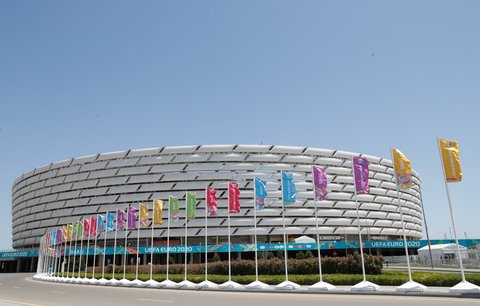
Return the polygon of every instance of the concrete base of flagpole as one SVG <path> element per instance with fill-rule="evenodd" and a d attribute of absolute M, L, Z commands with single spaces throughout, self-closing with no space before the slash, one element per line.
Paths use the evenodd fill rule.
<path fill-rule="evenodd" d="M 152 279 L 149 280 L 144 282 L 145 286 L 145 287 L 154 288 L 160 288 L 160 283 Z"/>
<path fill-rule="evenodd" d="M 146 286 L 145 282 L 138 279 L 136 279 L 132 281 L 131 284 L 132 287 L 146 287 Z"/>
<path fill-rule="evenodd" d="M 185 280 L 181 282 L 177 284 L 176 283 L 176 288 L 179 289 L 194 289 L 196 284 L 190 281 L 186 280 Z"/>
<path fill-rule="evenodd" d="M 131 287 L 131 285 L 132 285 L 130 280 L 124 278 L 120 280 L 119 279 L 118 286 L 127 287 Z"/>
<path fill-rule="evenodd" d="M 470 293 L 479 293 L 480 291 L 480 287 L 471 283 L 467 281 L 463 281 L 452 287 L 449 290 L 450 295 L 451 294 L 455 294 Z"/>
<path fill-rule="evenodd" d="M 334 290 L 337 288 L 333 285 L 323 281 L 320 281 L 308 287 L 308 290 L 313 291 L 329 291 Z"/>
<path fill-rule="evenodd" d="M 245 288 L 248 289 L 267 289 L 271 288 L 271 286 L 267 284 L 260 281 L 255 281 L 251 283 L 246 285 Z"/>
<path fill-rule="evenodd" d="M 275 290 L 295 290 L 300 288 L 300 285 L 297 284 L 293 282 L 287 280 L 275 286 L 274 287 Z"/>
<path fill-rule="evenodd" d="M 88 285 L 90 283 L 90 279 L 85 277 L 86 278 L 82 278 L 80 283 L 83 284 Z"/>
<path fill-rule="evenodd" d="M 239 289 L 243 288 L 243 286 L 233 281 L 228 281 L 223 283 L 218 286 L 221 289 Z"/>
<path fill-rule="evenodd" d="M 92 277 L 90 280 L 89 284 L 92 285 L 97 285 L 98 281 L 97 279 Z"/>
<path fill-rule="evenodd" d="M 113 286 L 119 286 L 119 280 L 112 278 L 114 279 L 110 279 L 108 282 L 108 285 Z"/>
<path fill-rule="evenodd" d="M 172 281 L 168 279 L 165 280 L 159 283 L 159 288 L 176 288 L 177 284 L 178 285 L 177 283 Z"/>
<path fill-rule="evenodd" d="M 380 286 L 375 284 L 368 281 L 361 281 L 361 282 L 351 287 L 351 291 L 362 292 L 367 292 L 378 291 L 380 288 Z"/>
<path fill-rule="evenodd" d="M 427 287 L 421 284 L 414 281 L 409 281 L 396 288 L 396 291 L 399 292 L 405 293 L 410 292 L 423 292 L 427 290 Z"/>
<path fill-rule="evenodd" d="M 109 281 L 107 279 L 103 278 L 102 278 L 98 280 L 96 284 L 97 285 L 102 286 L 104 286 L 108 285 Z"/>
<path fill-rule="evenodd" d="M 77 284 L 81 284 L 82 278 L 78 277 L 76 279 L 75 277 L 72 281 L 72 283 Z"/>
<path fill-rule="evenodd" d="M 219 285 L 210 281 L 206 280 L 205 280 L 195 286 L 196 289 L 218 289 Z"/>
<path fill-rule="evenodd" d="M 71 278 L 70 277 L 66 277 L 64 278 L 63 278 L 62 282 L 65 283 L 70 283 Z"/>

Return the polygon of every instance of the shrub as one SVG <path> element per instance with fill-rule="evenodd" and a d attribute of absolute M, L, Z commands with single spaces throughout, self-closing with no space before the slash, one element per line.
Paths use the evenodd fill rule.
<path fill-rule="evenodd" d="M 360 255 L 355 254 L 344 257 L 322 257 L 322 272 L 325 274 L 361 274 L 362 272 Z M 305 275 L 319 273 L 318 264 L 318 259 L 313 257 L 302 259 L 288 259 L 288 270 L 289 274 Z M 259 274 L 264 275 L 282 275 L 285 273 L 284 260 L 279 258 L 271 259 L 258 259 L 258 266 Z M 255 275 L 255 260 L 232 260 L 231 265 L 232 275 Z M 382 273 L 383 261 L 382 257 L 369 255 L 365 255 L 365 263 L 366 273 L 374 275 Z M 228 261 L 217 261 L 208 264 L 208 274 L 228 275 Z M 199 264 L 188 264 L 188 274 L 205 274 L 205 266 L 203 262 Z M 184 264 L 171 264 L 169 267 L 169 274 L 184 274 Z M 166 274 L 166 265 L 153 265 L 153 274 Z M 149 265 L 143 265 L 139 267 L 139 273 L 149 273 Z M 135 265 L 125 267 L 128 273 L 135 273 Z M 116 266 L 116 273 L 123 273 L 123 266 Z"/>

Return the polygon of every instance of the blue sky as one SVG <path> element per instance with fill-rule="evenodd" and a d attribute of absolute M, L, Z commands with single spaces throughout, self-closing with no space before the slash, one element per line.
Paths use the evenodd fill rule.
<path fill-rule="evenodd" d="M 389 157 L 389 147 L 396 146 L 408 156 L 423 179 L 423 197 L 431 238 L 450 237 L 448 207 L 435 138 L 439 137 L 457 140 L 460 144 L 464 181 L 450 186 L 459 235 L 480 238 L 478 223 L 480 207 L 476 191 L 479 172 L 480 54 L 478 1 L 110 1 L 1 1 L 0 7 L 0 202 L 3 212 L 0 216 L 0 249 L 11 248 L 11 183 L 22 173 L 51 162 L 77 156 L 125 149 L 187 144 L 254 143 L 308 146 L 337 149 Z"/>

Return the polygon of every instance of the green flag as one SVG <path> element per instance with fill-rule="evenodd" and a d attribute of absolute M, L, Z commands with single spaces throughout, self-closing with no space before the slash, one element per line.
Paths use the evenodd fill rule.
<path fill-rule="evenodd" d="M 79 221 L 74 224 L 74 230 L 76 234 L 76 239 L 81 239 L 83 234 L 83 223 L 82 225 L 81 221 Z M 75 228 L 76 226 L 76 230 Z"/>
<path fill-rule="evenodd" d="M 191 220 L 195 219 L 196 204 L 197 204 L 196 198 L 196 194 L 192 192 L 187 192 L 186 195 L 186 210 L 187 220 Z"/>
<path fill-rule="evenodd" d="M 177 221 L 179 218 L 179 209 L 178 198 L 171 196 L 169 196 L 169 213 L 172 220 L 173 221 Z"/>

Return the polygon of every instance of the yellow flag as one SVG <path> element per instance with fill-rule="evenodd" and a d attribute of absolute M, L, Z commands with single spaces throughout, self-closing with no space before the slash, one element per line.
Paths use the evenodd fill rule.
<path fill-rule="evenodd" d="M 153 211 L 154 217 L 154 224 L 156 225 L 160 225 L 163 223 L 162 216 L 163 204 L 165 203 L 161 200 L 154 200 L 153 207 L 154 207 Z"/>
<path fill-rule="evenodd" d="M 392 154 L 394 162 L 394 168 L 397 179 L 397 183 L 400 189 L 408 189 L 411 187 L 412 183 L 411 167 L 409 159 L 399 150 L 394 148 L 392 151 Z"/>
<path fill-rule="evenodd" d="M 454 141 L 441 139 L 440 138 L 439 143 L 446 181 L 449 182 L 460 182 L 462 178 L 462 171 L 459 158 L 459 152 L 458 143 Z"/>
<path fill-rule="evenodd" d="M 140 215 L 139 217 L 140 221 L 140 226 L 142 227 L 146 227 L 148 226 L 149 212 L 149 205 L 147 204 L 141 204 L 139 205 Z"/>
<path fill-rule="evenodd" d="M 66 237 L 67 241 L 71 241 L 72 239 L 73 226 L 72 224 L 68 224 L 67 227 L 66 233 Z"/>

